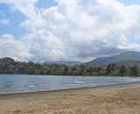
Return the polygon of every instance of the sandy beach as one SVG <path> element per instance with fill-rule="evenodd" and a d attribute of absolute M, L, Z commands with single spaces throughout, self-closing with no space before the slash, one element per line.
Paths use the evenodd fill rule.
<path fill-rule="evenodd" d="M 132 83 L 134 84 L 129 84 L 110 86 L 107 87 L 91 88 L 75 89 L 46 92 L 27 93 L 0 95 L 0 114 L 140 114 L 140 84 L 138 83 Z"/>

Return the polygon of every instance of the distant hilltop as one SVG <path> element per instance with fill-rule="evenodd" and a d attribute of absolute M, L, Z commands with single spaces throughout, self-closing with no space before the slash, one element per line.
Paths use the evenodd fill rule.
<path fill-rule="evenodd" d="M 76 65 L 82 64 L 82 62 L 76 61 L 48 61 L 44 63 L 48 64 L 52 64 L 65 65 L 71 66 Z"/>
<path fill-rule="evenodd" d="M 84 63 L 85 66 L 96 67 L 100 67 L 105 65 L 114 63 L 120 65 L 125 65 L 129 66 L 138 65 L 140 68 L 140 52 L 133 51 L 130 51 L 122 53 L 121 54 L 109 57 L 104 57 L 98 58 L 89 62 Z"/>

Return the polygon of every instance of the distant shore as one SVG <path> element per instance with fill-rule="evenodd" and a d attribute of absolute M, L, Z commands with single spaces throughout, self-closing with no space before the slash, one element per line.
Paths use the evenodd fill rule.
<path fill-rule="evenodd" d="M 107 60 L 100 60 L 96 59 L 95 61 L 87 62 L 88 63 L 74 64 L 66 64 L 67 62 L 63 64 L 55 63 L 43 63 L 25 62 L 16 61 L 13 59 L 8 57 L 2 58 L 0 60 L 0 64 L 1 68 L 0 70 L 0 74 L 19 74 L 38 75 L 69 75 L 73 76 L 76 75 L 76 76 L 80 75 L 87 76 L 87 75 L 94 76 L 98 75 L 99 76 L 103 76 L 103 75 L 107 76 L 111 75 L 112 76 L 129 76 L 131 77 L 136 76 L 140 76 L 139 72 L 140 62 L 134 59 L 130 60 L 132 59 L 126 61 L 126 58 L 128 57 L 124 56 L 129 54 L 133 56 L 135 54 L 132 52 L 126 52 L 123 57 L 123 61 L 120 61 L 120 57 L 119 56 L 119 60 L 116 64 L 116 58 L 114 62 L 110 62 L 105 63 L 103 62 Z M 106 61 L 110 61 L 110 59 Z M 140 55 L 139 53 L 138 55 Z M 89 64 L 90 63 L 92 64 Z"/>
<path fill-rule="evenodd" d="M 132 83 L 130 84 L 125 84 L 110 86 L 91 88 L 72 89 L 66 90 L 53 91 L 45 92 L 26 93 L 10 94 L 0 95 L 0 114 L 139 114 L 140 112 L 140 83 Z"/>

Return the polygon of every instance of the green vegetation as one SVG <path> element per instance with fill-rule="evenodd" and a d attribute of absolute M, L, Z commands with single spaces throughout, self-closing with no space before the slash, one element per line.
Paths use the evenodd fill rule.
<path fill-rule="evenodd" d="M 101 67 L 88 67 L 82 64 L 80 65 L 69 66 L 65 65 L 51 64 L 40 64 L 31 62 L 27 63 L 14 61 L 13 59 L 9 58 L 2 58 L 4 59 L 0 59 L 0 73 L 3 74 L 31 74 L 52 75 L 89 75 L 94 76 L 101 75 L 118 76 L 139 76 L 140 74 L 139 75 L 140 70 L 139 69 L 136 65 L 132 66 L 121 65 L 117 64 L 111 64 L 105 65 Z"/>

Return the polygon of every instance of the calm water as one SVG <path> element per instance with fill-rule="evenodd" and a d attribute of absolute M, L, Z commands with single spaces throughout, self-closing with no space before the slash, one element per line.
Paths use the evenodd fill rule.
<path fill-rule="evenodd" d="M 31 75 L 0 75 L 0 91 L 1 93 L 10 92 L 28 92 L 43 91 L 54 90 L 65 89 L 72 88 L 89 87 L 94 87 L 102 85 L 107 85 L 118 84 L 134 82 L 140 82 L 140 78 L 123 78 L 119 77 L 115 78 L 105 77 L 87 77 L 63 76 L 49 76 Z"/>

